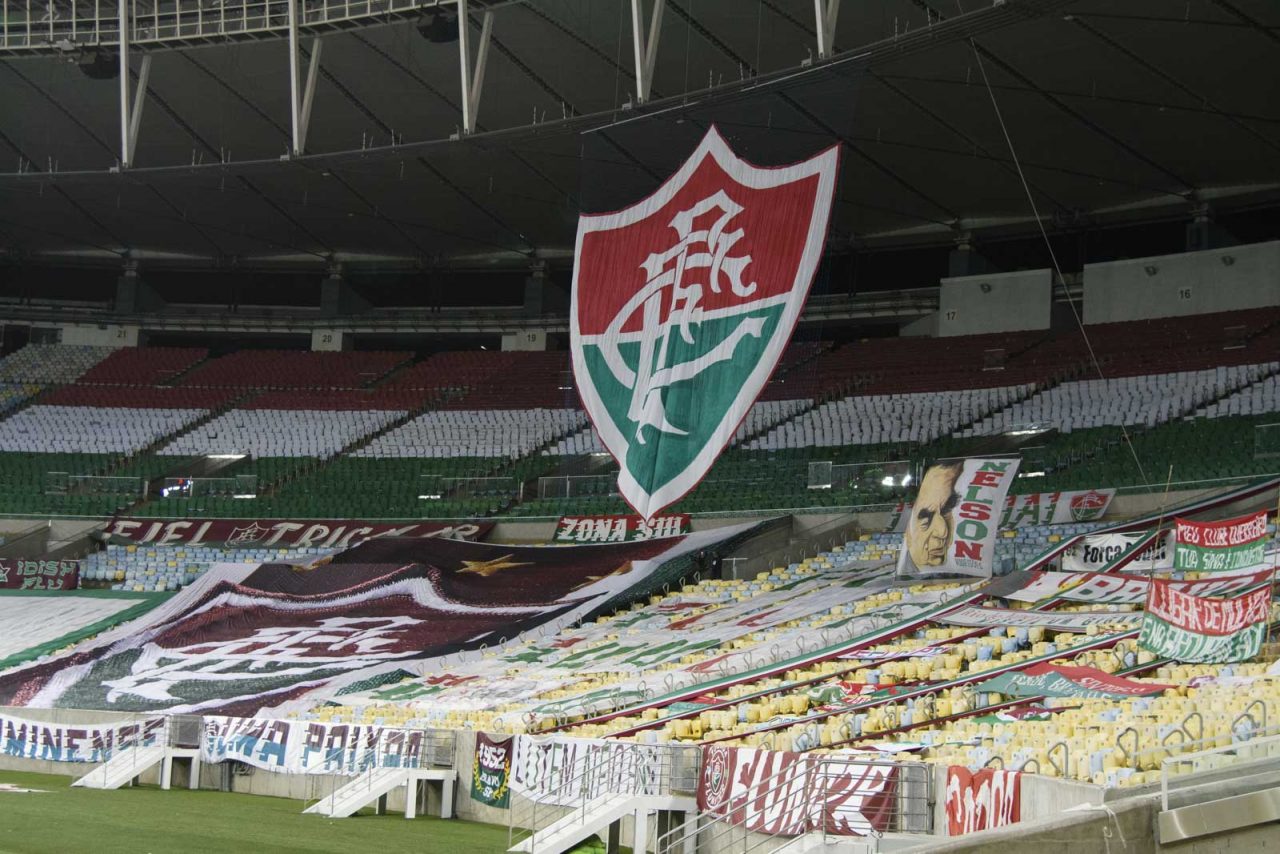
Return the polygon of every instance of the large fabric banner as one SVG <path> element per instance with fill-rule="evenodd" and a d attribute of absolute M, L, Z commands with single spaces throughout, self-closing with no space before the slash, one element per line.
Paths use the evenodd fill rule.
<path fill-rule="evenodd" d="M 148 746 L 160 743 L 164 735 L 165 719 L 157 717 L 128 722 L 60 724 L 31 720 L 8 713 L 0 713 L 0 755 L 30 759 L 70 762 L 96 763 L 110 760 L 116 751 L 139 746 Z"/>
<path fill-rule="evenodd" d="M 1021 582 L 1016 588 L 1003 591 L 998 595 L 1015 601 L 1036 602 L 1051 598 L 1060 598 L 1068 601 L 1098 604 L 1140 604 L 1146 601 L 1152 580 L 1142 575 L 1058 572 L 1031 572 L 1026 579 L 1015 576 L 1008 578 L 1011 583 Z M 1197 596 L 1227 596 L 1270 582 L 1271 570 L 1264 570 L 1257 573 L 1234 575 L 1183 581 L 1164 581 L 1168 588 Z"/>
<path fill-rule="evenodd" d="M 1142 615 L 1135 613 L 1107 611 L 1086 611 L 1082 612 L 1000 608 L 977 606 L 968 606 L 941 617 L 938 621 L 949 625 L 986 628 L 1023 628 L 1042 627 L 1046 630 L 1083 633 L 1091 628 L 1114 627 L 1137 627 Z"/>
<path fill-rule="evenodd" d="M 1268 514 L 1264 511 L 1218 522 L 1202 523 L 1180 518 L 1176 520 L 1176 542 L 1174 556 L 1174 568 L 1201 571 L 1245 570 L 1261 566 L 1265 561 Z"/>
<path fill-rule="evenodd" d="M 168 521 L 151 519 L 118 517 L 108 523 L 105 533 L 126 538 L 136 543 L 166 546 L 196 546 L 208 544 L 224 544 L 231 547 L 262 546 L 276 548 L 299 548 L 308 547 L 342 549 L 368 538 L 381 537 L 436 537 L 467 540 L 481 540 L 492 530 L 493 522 L 445 522 L 435 521 L 398 523 L 333 520 L 181 519 Z"/>
<path fill-rule="evenodd" d="M 671 745 L 653 745 L 598 739 L 520 735 L 515 737 L 509 789 L 531 800 L 559 806 L 575 806 L 603 794 L 657 795 L 662 793 L 664 774 L 670 774 L 672 751 L 681 749 Z"/>
<path fill-rule="evenodd" d="M 647 520 L 688 493 L 704 476 L 735 433 L 775 369 L 801 313 L 822 253 L 836 180 L 839 148 L 832 147 L 808 160 L 781 168 L 759 168 L 737 157 L 713 126 L 680 169 L 651 195 L 632 206 L 613 213 L 580 216 L 576 243 L 570 329 L 574 376 L 582 401 L 607 450 L 619 462 L 619 492 L 636 512 Z"/>
<path fill-rule="evenodd" d="M 1096 520 L 1104 516 L 1116 493 L 1116 489 L 1095 489 L 1097 490 L 1065 491 L 1008 496 L 1000 523 L 1000 528 L 1012 528 L 1061 524 Z"/>
<path fill-rule="evenodd" d="M 998 693 L 1018 697 L 1042 697 L 1097 698 L 1121 699 L 1158 694 L 1175 686 L 1164 684 L 1144 683 L 1107 673 L 1096 668 L 1040 663 L 1022 670 L 1005 673 L 978 684 L 978 690 Z"/>
<path fill-rule="evenodd" d="M 684 561 L 700 542 L 719 542 L 708 534 L 620 544 L 564 547 L 500 546 L 436 538 L 375 538 L 306 570 L 289 564 L 219 564 L 146 616 L 60 656 L 0 674 L 0 704 L 90 708 L 130 711 L 212 712 L 250 716 L 324 686 L 325 690 L 398 672 L 413 665 L 437 667 L 460 661 L 463 653 L 516 640 L 546 627 L 559 628 L 590 616 L 611 602 L 631 601 L 652 592 L 670 561 Z"/>
<path fill-rule="evenodd" d="M 211 763 L 233 760 L 266 770 L 292 774 L 358 775 L 372 768 L 421 768 L 430 764 L 431 758 L 428 754 L 429 734 L 423 731 L 351 724 L 217 716 L 204 716 L 204 732 L 201 744 L 201 761 Z"/>
<path fill-rule="evenodd" d="M 1062 554 L 1062 570 L 1072 572 L 1095 572 L 1121 569 L 1131 571 L 1147 571 L 1172 568 L 1172 562 L 1168 547 L 1168 533 L 1151 530 L 1143 532 L 1123 533 L 1109 533 L 1086 536 Z"/>
<path fill-rule="evenodd" d="M 1265 635 L 1270 611 L 1271 588 L 1269 584 L 1232 598 L 1213 599 L 1196 596 L 1174 588 L 1171 582 L 1156 578 L 1150 585 L 1139 641 L 1141 647 L 1163 657 L 1189 663 L 1221 663 L 1243 661 L 1258 654 Z"/>
<path fill-rule="evenodd" d="M 948 836 L 957 836 L 972 832 L 1005 826 L 1020 821 L 1021 814 L 1020 795 L 1021 772 L 989 768 L 983 768 L 973 772 L 963 766 L 950 766 L 948 770 L 945 797 L 945 807 Z"/>
<path fill-rule="evenodd" d="M 1017 472 L 1020 460 L 1011 458 L 970 458 L 931 466 L 924 474 L 906 528 L 898 565 L 898 576 L 915 576 L 930 572 L 945 572 L 984 577 L 991 576 L 999 514 Z"/>
<path fill-rule="evenodd" d="M 0 558 L 0 589 L 9 589 L 51 591 L 73 590 L 78 587 L 81 561 L 75 560 L 55 560 Z"/>
<path fill-rule="evenodd" d="M 488 806 L 504 809 L 508 807 L 510 798 L 509 786 L 514 747 L 514 737 L 493 737 L 483 733 L 477 733 L 472 773 L 471 798 Z"/>
<path fill-rule="evenodd" d="M 558 520 L 554 540 L 561 543 L 599 543 L 654 539 L 689 533 L 691 529 L 691 517 L 687 514 L 663 514 L 647 520 L 637 516 L 608 515 L 588 516 L 563 516 Z"/>
<path fill-rule="evenodd" d="M 827 757 L 804 753 L 712 746 L 705 747 L 697 794 L 698 810 L 725 818 L 731 823 L 759 833 L 794 836 L 821 829 L 830 834 L 863 836 L 886 829 L 894 813 L 897 778 L 893 765 L 837 761 L 826 762 Z"/>

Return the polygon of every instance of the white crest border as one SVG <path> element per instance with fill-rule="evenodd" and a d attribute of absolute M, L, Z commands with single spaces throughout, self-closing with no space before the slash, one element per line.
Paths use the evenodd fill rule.
<path fill-rule="evenodd" d="M 645 519 L 675 503 L 698 484 L 730 441 L 765 387 L 793 333 L 812 284 L 825 242 L 839 162 L 839 145 L 832 146 L 807 160 L 781 167 L 758 167 L 737 156 L 713 124 L 685 163 L 651 195 L 633 205 L 611 213 L 580 216 L 575 244 L 570 313 L 570 347 L 576 387 L 591 422 L 620 469 L 618 485 L 624 500 Z M 704 447 L 683 471 L 649 495 L 624 465 L 630 443 L 612 421 L 581 355 L 582 335 L 579 324 L 579 275 L 584 237 L 591 232 L 615 230 L 640 222 L 668 203 L 686 184 L 703 160 L 709 156 L 738 183 L 750 189 L 769 189 L 817 175 L 819 180 L 805 244 L 779 324 L 764 353 Z"/>

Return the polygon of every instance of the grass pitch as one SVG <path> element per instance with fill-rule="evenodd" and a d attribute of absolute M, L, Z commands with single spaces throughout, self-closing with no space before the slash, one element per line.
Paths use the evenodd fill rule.
<path fill-rule="evenodd" d="M 0 851 L 4 854 L 79 854 L 134 854 L 270 852 L 308 852 L 411 851 L 448 854 L 495 854 L 507 848 L 507 828 L 457 820 L 423 817 L 410 821 L 395 813 L 381 816 L 363 814 L 341 820 L 301 814 L 304 804 L 295 800 L 211 791 L 165 790 L 146 786 L 106 791 L 70 787 L 70 777 L 0 771 L 0 783 L 46 791 L 28 794 L 0 792 Z"/>

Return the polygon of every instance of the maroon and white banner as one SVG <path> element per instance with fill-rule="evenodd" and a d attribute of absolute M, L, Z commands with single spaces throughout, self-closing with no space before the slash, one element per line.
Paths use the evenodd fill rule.
<path fill-rule="evenodd" d="M 729 822 L 755 832 L 793 836 L 820 829 L 830 834 L 863 836 L 886 830 L 894 813 L 897 779 L 896 768 L 891 764 L 862 763 L 811 754 L 713 745 L 705 747 L 697 795 L 698 810 L 727 818 Z"/>
<path fill-rule="evenodd" d="M 637 515 L 562 516 L 557 524 L 554 540 L 561 543 L 600 543 L 655 539 L 689 533 L 691 529 L 691 517 L 687 514 L 664 514 L 645 520 Z"/>
<path fill-rule="evenodd" d="M 1203 523 L 1181 518 L 1176 519 L 1176 541 L 1173 566 L 1178 569 L 1209 571 L 1248 570 L 1264 564 L 1268 519 L 1267 511 L 1263 510 L 1253 514 L 1217 522 Z"/>
<path fill-rule="evenodd" d="M 1143 648 L 1176 661 L 1198 663 L 1220 663 L 1244 661 L 1258 654 L 1266 631 L 1271 601 L 1271 583 L 1235 597 L 1223 599 L 1207 599 L 1174 589 L 1168 581 L 1156 579 L 1151 584 L 1138 643 Z"/>
<path fill-rule="evenodd" d="M 56 560 L 0 558 L 0 589 L 34 590 L 49 591 L 74 590 L 78 587 L 81 561 L 75 560 Z"/>
<path fill-rule="evenodd" d="M 557 629 L 592 615 L 612 601 L 630 601 L 651 594 L 666 562 L 697 548 L 684 538 L 618 544 L 527 547 L 464 542 L 440 538 L 379 537 L 346 550 L 305 571 L 292 564 L 216 564 L 193 583 L 144 616 L 50 658 L 0 674 L 0 705 L 256 715 L 259 709 L 288 703 L 315 689 L 336 687 L 400 669 L 439 670 L 468 651 L 515 641 L 550 627 Z"/>
<path fill-rule="evenodd" d="M 1036 602 L 1049 598 L 1059 597 L 1069 601 L 1105 604 L 1139 604 L 1146 601 L 1151 580 L 1145 576 L 1134 574 L 1121 575 L 1117 574 L 1056 572 L 1032 572 L 1020 588 L 1000 593 L 1003 598 L 1026 602 Z M 1270 569 L 1251 574 L 1229 575 L 1185 581 L 1168 581 L 1169 588 L 1199 596 L 1223 596 L 1244 591 L 1269 581 L 1272 574 Z"/>
<path fill-rule="evenodd" d="M 953 836 L 1000 827 L 1020 821 L 1021 813 L 1020 794 L 1021 772 L 987 768 L 974 772 L 963 766 L 948 767 L 945 803 L 948 836 Z"/>
<path fill-rule="evenodd" d="M 915 576 L 931 572 L 947 572 L 982 577 L 991 577 L 999 517 L 1019 466 L 1017 458 L 968 458 L 934 465 L 925 471 L 907 522 L 897 570 L 899 576 Z"/>
<path fill-rule="evenodd" d="M 231 547 L 265 546 L 279 548 L 346 548 L 361 540 L 377 537 L 435 537 L 464 540 L 480 540 L 492 530 L 493 523 L 482 521 L 432 521 L 393 523 L 350 520 L 196 519 L 162 520 L 119 517 L 108 523 L 105 533 L 126 538 L 136 543 L 169 546 L 197 546 L 207 544 L 225 544 Z"/>
<path fill-rule="evenodd" d="M 1154 579 L 1145 607 L 1148 613 L 1174 623 L 1184 630 L 1206 635 L 1224 635 L 1234 633 L 1250 625 L 1267 619 L 1269 611 L 1270 588 L 1264 587 L 1240 596 L 1224 599 L 1212 599 L 1193 595 L 1174 589 L 1168 580 Z"/>

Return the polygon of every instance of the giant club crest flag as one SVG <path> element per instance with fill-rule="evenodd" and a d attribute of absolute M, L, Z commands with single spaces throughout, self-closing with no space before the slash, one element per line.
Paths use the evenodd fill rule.
<path fill-rule="evenodd" d="M 678 500 L 700 482 L 732 437 L 772 374 L 797 322 L 821 256 L 836 182 L 838 147 L 830 148 L 808 160 L 777 168 L 759 168 L 737 157 L 713 126 L 681 168 L 649 197 L 619 212 L 580 216 L 576 243 L 571 315 L 571 346 L 575 380 L 584 405 L 606 448 L 620 464 L 618 488 L 625 500 L 646 520 Z"/>

